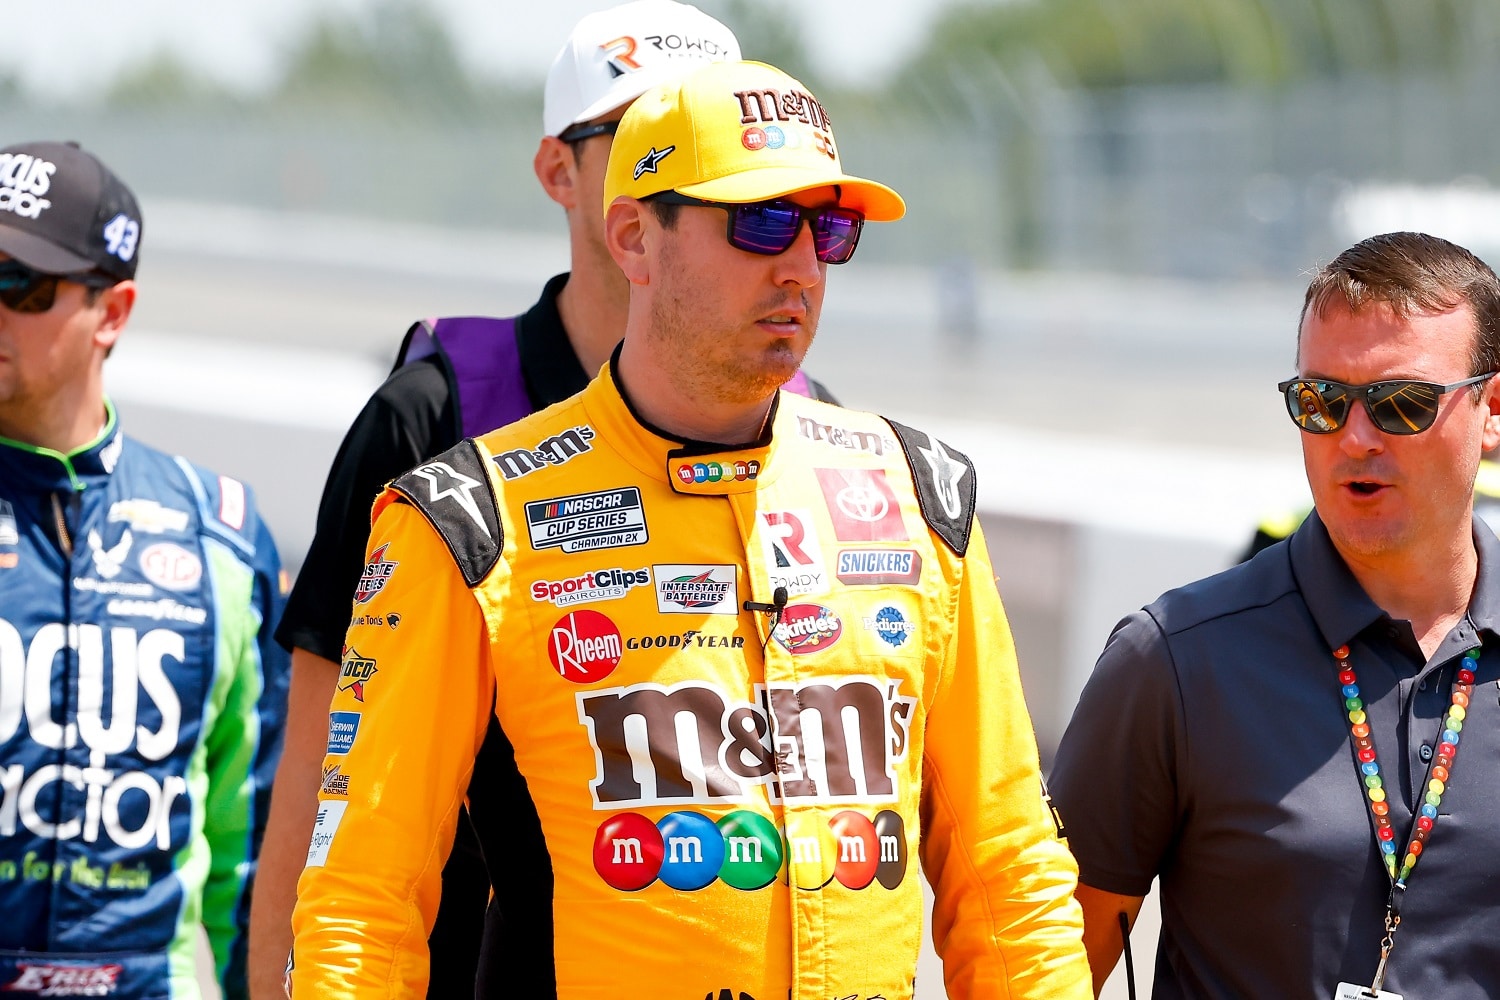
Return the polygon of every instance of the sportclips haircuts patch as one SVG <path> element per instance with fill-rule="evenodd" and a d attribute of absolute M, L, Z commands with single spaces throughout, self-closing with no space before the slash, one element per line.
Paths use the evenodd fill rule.
<path fill-rule="evenodd" d="M 566 554 L 645 544 L 649 539 L 640 490 L 636 486 L 531 502 L 525 505 L 525 515 L 532 549 L 558 548 Z"/>

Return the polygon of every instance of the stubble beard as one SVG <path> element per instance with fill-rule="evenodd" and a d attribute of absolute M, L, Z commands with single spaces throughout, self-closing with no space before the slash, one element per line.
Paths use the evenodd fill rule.
<path fill-rule="evenodd" d="M 734 346 L 744 335 L 744 329 L 722 328 L 709 332 L 681 294 L 654 297 L 649 338 L 660 355 L 673 361 L 668 368 L 679 392 L 711 402 L 746 406 L 768 398 L 797 372 L 801 361 L 791 340 L 777 338 L 758 354 L 747 357 L 735 351 Z M 787 300 L 781 293 L 755 315 L 766 315 Z"/>

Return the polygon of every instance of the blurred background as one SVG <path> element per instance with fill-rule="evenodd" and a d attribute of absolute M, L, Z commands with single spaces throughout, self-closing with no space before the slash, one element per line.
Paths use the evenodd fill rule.
<path fill-rule="evenodd" d="M 1016 636 L 1044 760 L 1049 756 L 1112 623 L 1164 590 L 1231 563 L 1262 516 L 1307 503 L 1296 438 L 1273 387 L 1292 371 L 1295 328 L 1307 272 L 1365 235 L 1413 227 L 1450 238 L 1491 259 L 1500 248 L 1500 130 L 1494 129 L 1500 6 L 1491 0 L 704 0 L 698 5 L 735 28 L 747 56 L 775 63 L 804 80 L 832 112 L 846 168 L 893 184 L 911 206 L 905 221 L 868 230 L 856 263 L 832 271 L 822 330 L 807 366 L 846 402 L 929 428 L 977 460 L 982 515 Z M 291 569 L 302 562 L 327 466 L 349 421 L 387 370 L 406 325 L 422 315 L 521 312 L 568 259 L 562 218 L 532 177 L 545 69 L 577 18 L 607 1 L 264 0 L 254 5 L 52 0 L 9 15 L 0 43 L 0 144 L 39 138 L 77 139 L 108 162 L 142 197 L 146 219 L 137 318 L 106 371 L 129 432 L 245 479 L 257 490 Z M 1154 933 L 1149 916 L 1136 936 L 1144 985 Z M 925 965 L 924 998 L 941 980 Z"/>

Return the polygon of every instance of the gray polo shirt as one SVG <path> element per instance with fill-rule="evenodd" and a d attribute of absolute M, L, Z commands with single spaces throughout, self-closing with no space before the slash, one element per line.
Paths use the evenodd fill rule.
<path fill-rule="evenodd" d="M 1389 881 L 1375 845 L 1374 830 L 1351 741 L 1332 650 L 1346 643 L 1367 708 L 1402 855 L 1462 654 L 1481 641 L 1484 647 L 1459 748 L 1428 846 L 1411 877 L 1385 987 L 1412 1000 L 1491 1000 L 1500 996 L 1500 544 L 1482 523 L 1474 524 L 1480 572 L 1468 613 L 1427 661 L 1406 621 L 1392 620 L 1369 599 L 1342 561 L 1315 513 L 1293 536 L 1238 567 L 1168 594 L 1116 626 L 1062 740 L 1049 783 L 1085 883 L 1105 891 L 1142 897 L 1159 874 L 1163 921 L 1153 997 L 1331 998 L 1339 981 L 1368 985 L 1376 967 Z"/>

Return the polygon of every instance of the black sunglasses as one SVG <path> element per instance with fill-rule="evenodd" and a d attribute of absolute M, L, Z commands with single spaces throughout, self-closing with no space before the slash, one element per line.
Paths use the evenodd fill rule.
<path fill-rule="evenodd" d="M 63 275 L 40 272 L 12 258 L 0 262 L 0 304 L 17 313 L 34 314 L 45 313 L 54 306 L 58 282 L 70 281 L 94 288 L 106 288 L 118 283 L 119 279 L 92 272 Z"/>
<path fill-rule="evenodd" d="M 591 124 L 579 123 L 571 125 L 558 135 L 559 140 L 568 144 L 574 144 L 595 136 L 607 134 L 613 135 L 618 131 L 620 120 L 612 120 Z"/>
<path fill-rule="evenodd" d="M 1339 430 L 1347 420 L 1355 400 L 1362 399 L 1371 422 L 1383 432 L 1394 435 L 1410 435 L 1420 433 L 1431 427 L 1435 421 L 1442 396 L 1455 390 L 1484 382 L 1498 373 L 1490 372 L 1447 385 L 1417 380 L 1391 380 L 1362 385 L 1351 385 L 1328 380 L 1310 379 L 1293 379 L 1277 384 L 1283 395 L 1291 419 L 1302 431 L 1313 434 L 1328 434 Z"/>
<path fill-rule="evenodd" d="M 646 199 L 670 204 L 724 209 L 728 214 L 727 241 L 739 250 L 773 257 L 787 251 L 797 239 L 805 219 L 812 229 L 817 260 L 828 264 L 846 263 L 855 252 L 862 230 L 864 216 L 856 210 L 839 207 L 811 208 L 781 199 L 750 203 L 726 203 L 701 200 L 671 190 L 649 195 Z"/>

